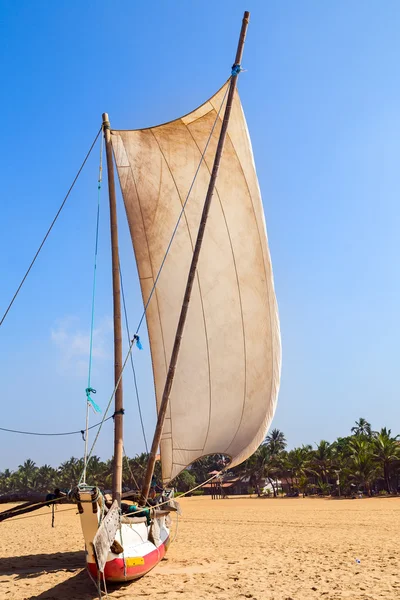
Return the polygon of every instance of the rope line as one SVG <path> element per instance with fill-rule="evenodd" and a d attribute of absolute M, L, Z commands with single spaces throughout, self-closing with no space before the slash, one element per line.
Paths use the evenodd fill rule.
<path fill-rule="evenodd" d="M 0 427 L 0 430 L 7 432 L 27 435 L 42 436 L 63 436 L 79 434 L 83 435 L 86 432 L 83 429 L 75 431 L 68 432 L 46 433 L 36 432 L 32 432 L 17 430 L 9 429 Z M 100 426 L 104 421 L 102 421 L 88 428 L 90 430 Z M 114 415 L 110 415 L 104 422 L 109 420 L 113 418 Z"/>
<path fill-rule="evenodd" d="M 171 540 L 171 544 L 174 543 L 177 538 L 178 534 L 179 518 L 179 514 L 177 511 L 176 516 L 176 525 L 175 534 L 173 538 Z"/>
<path fill-rule="evenodd" d="M 102 600 L 103 596 L 103 591 L 102 593 L 101 587 L 99 581 L 96 581 L 88 569 L 86 570 L 90 578 L 94 584 L 95 585 L 99 600 Z"/>
<path fill-rule="evenodd" d="M 6 521 L 2 522 L 2 527 L 5 524 L 19 520 L 37 517 L 44 516 L 48 516 L 48 513 L 39 513 L 41 514 L 36 514 L 23 517 L 11 517 Z M 57 514 L 64 512 L 75 510 L 76 512 L 77 508 L 75 507 L 71 508 L 70 508 L 62 510 L 57 510 Z"/>
<path fill-rule="evenodd" d="M 96 435 L 91 447 L 87 460 L 87 464 L 88 464 L 93 452 L 99 436 L 102 427 L 105 421 L 109 419 L 110 417 L 106 419 L 106 416 L 109 410 L 118 388 L 125 368 L 133 349 L 135 342 L 134 338 L 130 343 L 129 349 L 126 357 L 121 369 L 121 371 L 110 398 L 108 403 L 102 420 L 99 424 L 99 428 Z M 79 483 L 82 483 L 82 479 L 83 473 L 82 474 Z"/>
<path fill-rule="evenodd" d="M 97 263 L 98 249 L 99 229 L 100 207 L 100 202 L 102 179 L 102 165 L 103 145 L 103 141 L 101 141 L 100 150 L 100 155 L 99 174 L 97 190 L 98 190 L 97 197 L 97 204 L 96 227 L 95 242 L 94 261 L 93 278 L 92 301 L 91 328 L 90 336 L 89 353 L 88 382 L 88 388 L 91 388 L 91 381 L 92 357 L 93 341 L 94 319 L 95 299 L 96 285 Z"/>
<path fill-rule="evenodd" d="M 91 323 L 90 335 L 89 352 L 88 377 L 88 382 L 86 390 L 86 423 L 84 441 L 84 468 L 83 481 L 86 481 L 87 453 L 88 449 L 89 414 L 91 405 L 95 412 L 101 412 L 99 408 L 90 395 L 91 392 L 96 393 L 94 389 L 91 386 L 91 377 L 92 365 L 94 321 L 95 309 L 96 281 L 99 231 L 100 208 L 100 204 L 102 177 L 103 139 L 100 140 L 100 151 L 99 172 L 97 190 L 97 205 L 96 226 L 95 243 L 94 260 L 93 275 L 92 298 Z"/>
<path fill-rule="evenodd" d="M 129 459 L 126 453 L 125 448 L 123 445 L 123 451 L 130 474 L 134 484 L 135 484 L 138 490 L 140 489 L 140 487 L 132 471 L 130 464 Z"/>
<path fill-rule="evenodd" d="M 148 454 L 148 447 L 144 425 L 143 419 L 140 402 L 138 387 L 137 382 L 136 373 L 133 360 L 132 352 L 130 356 L 130 361 L 132 369 L 135 390 L 140 420 L 146 451 Z M 128 340 L 129 344 L 131 339 L 127 312 L 125 298 L 123 283 L 121 267 L 119 265 L 121 287 L 121 291 L 125 321 L 127 332 Z"/>
<path fill-rule="evenodd" d="M 196 490 L 208 483 L 217 477 L 219 477 L 223 471 L 219 471 L 219 472 L 215 474 L 211 477 L 205 481 L 192 488 L 186 492 L 185 492 L 181 494 L 175 498 L 171 498 L 174 500 L 174 499 L 178 500 L 179 498 L 183 497 Z M 156 508 L 158 508 L 161 506 L 170 502 L 170 500 L 167 500 L 159 504 L 157 504 Z"/>
<path fill-rule="evenodd" d="M 62 203 L 55 216 L 31 262 L 16 291 L 9 304 L 0 321 L 0 328 L 6 317 L 18 295 L 41 250 L 47 239 L 60 214 L 80 174 L 84 167 L 99 136 L 102 129 L 100 128 L 76 175 L 62 202 Z"/>

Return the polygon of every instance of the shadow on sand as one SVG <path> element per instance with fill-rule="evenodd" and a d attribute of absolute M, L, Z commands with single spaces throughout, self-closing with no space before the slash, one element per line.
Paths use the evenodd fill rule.
<path fill-rule="evenodd" d="M 99 597 L 95 586 L 89 577 L 85 568 L 66 580 L 37 595 L 28 596 L 29 600 L 75 600 L 79 598 L 79 600 L 97 600 Z"/>
<path fill-rule="evenodd" d="M 84 567 L 85 563 L 85 551 L 32 555 L 4 558 L 0 558 L 0 576 L 15 576 L 15 580 L 25 580 L 27 584 L 31 580 L 46 574 L 61 572 L 71 575 L 65 580 L 55 585 L 50 589 L 37 595 L 23 596 L 32 600 L 69 600 L 73 599 L 88 600 L 98 600 L 98 594 L 94 584 L 89 577 Z M 114 585 L 110 591 L 116 589 Z"/>
<path fill-rule="evenodd" d="M 0 558 L 0 575 L 16 575 L 18 579 L 22 579 L 36 577 L 46 573 L 50 573 L 60 571 L 73 571 L 84 568 L 85 562 L 85 551 L 45 554 L 29 555 L 4 558 Z"/>

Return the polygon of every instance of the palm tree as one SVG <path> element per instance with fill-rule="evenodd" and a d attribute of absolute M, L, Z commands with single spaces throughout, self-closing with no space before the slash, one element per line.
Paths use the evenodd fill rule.
<path fill-rule="evenodd" d="M 148 453 L 142 453 L 129 460 L 130 470 L 133 476 L 136 483 L 139 487 L 142 486 L 144 479 L 147 466 L 148 458 Z"/>
<path fill-rule="evenodd" d="M 68 460 L 61 464 L 58 470 L 58 478 L 60 487 L 68 489 L 73 486 L 78 484 L 83 470 L 83 459 L 77 459 L 72 457 Z"/>
<path fill-rule="evenodd" d="M 371 437 L 372 434 L 371 427 L 370 423 L 365 420 L 367 419 L 361 418 L 359 420 L 355 422 L 355 426 L 351 428 L 351 432 L 358 436 L 363 435 L 369 437 Z"/>
<path fill-rule="evenodd" d="M 103 487 L 104 485 L 104 480 L 107 475 L 107 465 L 101 461 L 98 456 L 95 455 L 91 457 L 89 462 L 87 466 L 87 483 L 98 486 Z"/>
<path fill-rule="evenodd" d="M 49 465 L 45 464 L 37 470 L 37 488 L 41 491 L 46 491 L 53 490 L 56 486 L 57 475 L 57 471 Z"/>
<path fill-rule="evenodd" d="M 312 472 L 311 465 L 312 451 L 311 446 L 304 446 L 295 448 L 287 453 L 285 461 L 285 467 L 290 473 L 292 481 L 292 487 L 295 480 L 297 480 L 297 484 L 302 490 L 304 497 L 308 481 L 308 477 Z"/>
<path fill-rule="evenodd" d="M 204 482 L 210 478 L 210 473 L 214 471 L 219 471 L 223 469 L 226 463 L 226 457 L 222 454 L 215 454 L 203 457 L 195 461 L 189 468 L 190 473 L 194 476 L 198 484 Z"/>
<path fill-rule="evenodd" d="M 382 470 L 374 461 L 372 450 L 372 446 L 369 440 L 364 437 L 359 436 L 355 436 L 350 443 L 351 454 L 348 463 L 348 473 L 349 479 L 355 481 L 358 485 L 362 485 L 369 496 L 371 493 L 371 485 L 381 474 Z"/>
<path fill-rule="evenodd" d="M 18 471 L 18 475 L 20 486 L 21 491 L 27 491 L 35 489 L 36 485 L 36 478 L 38 470 L 37 466 L 31 459 L 27 459 L 23 464 L 24 465 L 19 465 Z"/>
<path fill-rule="evenodd" d="M 172 485 L 180 492 L 186 492 L 195 487 L 196 485 L 196 480 L 193 474 L 189 470 L 185 469 L 173 480 Z"/>
<path fill-rule="evenodd" d="M 255 489 L 259 497 L 261 494 L 261 483 L 264 478 L 268 479 L 273 489 L 274 496 L 276 496 L 276 486 L 274 485 L 273 478 L 276 473 L 276 468 L 271 459 L 272 458 L 267 445 L 263 444 L 256 451 L 243 465 L 240 470 L 238 469 L 237 473 L 240 473 L 242 477 L 249 477 L 249 484 Z"/>
<path fill-rule="evenodd" d="M 277 456 L 281 452 L 285 450 L 287 443 L 283 432 L 277 429 L 273 429 L 270 434 L 267 435 L 263 443 L 267 447 L 269 452 L 271 456 Z"/>
<path fill-rule="evenodd" d="M 5 469 L 4 471 L 0 473 L 0 493 L 3 494 L 8 492 L 11 491 L 12 474 L 10 470 L 9 469 Z"/>
<path fill-rule="evenodd" d="M 321 440 L 316 449 L 313 453 L 312 461 L 312 465 L 316 472 L 324 483 L 328 485 L 328 478 L 332 467 L 333 451 L 333 447 L 325 440 Z"/>
<path fill-rule="evenodd" d="M 376 435 L 372 441 L 372 451 L 376 464 L 380 466 L 382 470 L 385 484 L 385 488 L 388 493 L 392 492 L 391 485 L 390 474 L 391 468 L 396 462 L 400 461 L 400 447 L 397 440 L 399 436 L 391 437 L 391 429 L 382 428 L 380 432 L 376 434 Z"/>

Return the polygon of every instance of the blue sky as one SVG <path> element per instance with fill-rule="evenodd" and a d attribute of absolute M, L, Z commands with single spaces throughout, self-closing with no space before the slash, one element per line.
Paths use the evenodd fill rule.
<path fill-rule="evenodd" d="M 108 111 L 114 128 L 136 128 L 164 122 L 189 111 L 211 96 L 228 76 L 234 56 L 243 10 L 252 11 L 243 64 L 248 71 L 240 76 L 240 91 L 249 126 L 264 203 L 280 313 L 283 349 L 282 385 L 274 425 L 284 431 L 291 447 L 345 435 L 358 417 L 366 417 L 376 429 L 386 425 L 399 433 L 398 384 L 400 273 L 398 254 L 399 225 L 400 87 L 398 73 L 400 3 L 350 0 L 325 3 L 315 0 L 268 2 L 156 0 L 146 3 L 118 0 L 39 2 L 1 0 L 0 34 L 2 142 L 1 146 L 0 311 L 4 310 L 100 126 L 102 112 Z M 1 427 L 42 431 L 81 430 L 84 420 L 99 147 L 97 147 L 21 293 L 0 331 Z M 93 386 L 98 390 L 96 401 L 104 407 L 112 389 L 111 284 L 106 190 L 102 196 Z M 0 469 L 17 467 L 25 458 L 52 465 L 83 453 L 81 437 L 32 438 L 0 432 Z M 121 219 L 121 252 L 132 328 L 140 317 L 141 305 L 127 228 Z M 151 438 L 155 412 L 148 348 L 135 354 L 147 433 Z M 131 455 L 144 449 L 129 370 L 125 379 L 126 405 L 126 451 Z M 111 455 L 112 425 L 107 423 L 96 451 L 105 459 Z"/>

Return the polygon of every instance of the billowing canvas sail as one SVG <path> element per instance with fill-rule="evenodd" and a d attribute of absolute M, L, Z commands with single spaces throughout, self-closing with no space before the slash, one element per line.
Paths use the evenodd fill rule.
<path fill-rule="evenodd" d="M 236 92 L 226 142 L 204 239 L 161 444 L 163 479 L 168 482 L 196 459 L 208 454 L 223 453 L 230 456 L 232 466 L 240 463 L 253 453 L 263 440 L 274 414 L 279 384 L 281 355 L 279 324 L 263 209 L 247 127 L 239 97 Z M 225 94 L 226 85 L 215 96 L 195 111 L 170 123 L 142 130 L 112 131 L 112 143 L 138 268 L 143 298 L 146 303 Z M 150 339 L 157 403 L 161 400 L 194 246 L 217 144 L 223 114 L 222 110 L 152 299 L 147 310 L 147 322 Z"/>

